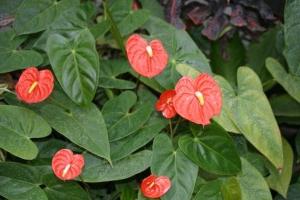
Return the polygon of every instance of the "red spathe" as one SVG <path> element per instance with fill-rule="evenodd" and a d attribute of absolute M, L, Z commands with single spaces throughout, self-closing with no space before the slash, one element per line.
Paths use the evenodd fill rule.
<path fill-rule="evenodd" d="M 173 104 L 173 98 L 176 94 L 175 90 L 168 90 L 164 92 L 160 95 L 160 97 L 158 101 L 157 101 L 155 106 L 157 111 L 161 111 L 163 116 L 168 119 L 172 118 L 176 116 L 176 112 L 174 107 Z"/>
<path fill-rule="evenodd" d="M 195 123 L 199 124 L 206 125 L 210 124 L 210 120 L 212 117 L 220 114 L 222 106 L 222 94 L 220 88 L 216 82 L 210 75 L 203 73 L 195 79 L 188 77 L 182 77 L 177 83 L 175 88 L 176 94 L 173 100 L 173 104 L 177 113 L 184 118 Z"/>
<path fill-rule="evenodd" d="M 39 71 L 38 69 L 34 67 L 30 67 L 23 71 L 15 87 L 17 95 L 17 96 L 20 100 L 30 104 L 31 103 L 37 103 L 42 101 L 46 99 L 52 93 L 54 85 L 54 78 L 52 72 L 49 70 L 43 70 Z"/>
<path fill-rule="evenodd" d="M 168 55 L 161 42 L 157 39 L 153 40 L 149 43 L 143 38 L 136 33 L 128 38 L 126 45 L 126 50 L 128 59 L 130 64 L 135 71 L 139 74 L 146 77 L 153 77 L 161 73 L 167 65 L 168 61 Z"/>
<path fill-rule="evenodd" d="M 61 149 L 55 154 L 52 160 L 52 169 L 54 173 L 59 179 L 64 180 L 71 180 L 79 176 L 81 173 L 84 166 L 84 157 L 80 154 L 73 154 L 72 150 L 66 149 Z"/>
<path fill-rule="evenodd" d="M 166 176 L 159 176 L 151 175 L 143 179 L 143 180 L 141 184 L 141 190 L 144 196 L 148 198 L 159 198 L 165 194 L 166 193 L 167 193 L 171 186 L 171 182 L 169 178 Z"/>

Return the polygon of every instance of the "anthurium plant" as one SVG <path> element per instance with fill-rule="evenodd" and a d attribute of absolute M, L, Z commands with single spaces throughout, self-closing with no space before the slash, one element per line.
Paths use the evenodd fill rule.
<path fill-rule="evenodd" d="M 0 199 L 19 200 L 142 200 L 152 199 L 171 200 L 267 200 L 300 200 L 300 45 L 298 38 L 300 31 L 299 13 L 300 1 L 293 0 L 277 3 L 261 0 L 217 1 L 141 0 L 0 0 Z"/>

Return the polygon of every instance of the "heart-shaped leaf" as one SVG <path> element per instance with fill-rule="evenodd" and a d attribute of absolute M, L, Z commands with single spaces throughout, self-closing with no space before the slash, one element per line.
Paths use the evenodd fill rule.
<path fill-rule="evenodd" d="M 0 147 L 18 157 L 29 160 L 33 159 L 38 155 L 38 150 L 36 146 L 30 139 L 33 138 L 40 138 L 45 137 L 51 133 L 51 129 L 47 122 L 41 117 L 30 110 L 20 107 L 8 105 L 0 105 Z"/>
<path fill-rule="evenodd" d="M 95 47 L 95 41 L 93 35 L 86 29 L 75 31 L 70 31 L 62 33 L 53 34 L 48 38 L 47 43 L 47 52 L 53 69 L 57 79 L 64 90 L 73 101 L 78 104 L 89 104 L 92 100 L 95 94 L 98 83 L 99 75 L 99 61 L 98 54 Z"/>
<path fill-rule="evenodd" d="M 129 91 L 125 91 L 118 96 L 113 99 L 109 101 L 103 106 L 102 111 L 105 120 L 107 125 L 109 136 L 109 141 L 113 141 L 121 139 L 133 133 L 143 126 L 144 123 L 148 120 L 151 115 L 153 111 L 153 107 L 150 103 L 146 103 L 143 105 L 137 108 L 133 111 L 129 112 L 130 108 L 136 103 L 137 98 L 134 92 Z"/>
<path fill-rule="evenodd" d="M 5 197 L 9 199 L 40 200 L 63 200 L 67 199 L 74 200 L 86 200 L 90 199 L 86 192 L 78 183 L 74 182 L 65 182 L 58 179 L 54 176 L 50 166 L 32 166 L 18 163 L 10 162 L 2 162 L 0 165 L 0 195 Z M 43 189 L 39 186 L 44 186 Z"/>
<path fill-rule="evenodd" d="M 22 104 L 16 100 L 13 96 L 9 95 L 6 96 L 5 100 L 11 104 L 16 104 L 30 107 L 30 108 L 38 113 L 58 132 L 66 137 L 71 141 L 79 146 L 84 148 L 98 156 L 102 157 L 110 161 L 110 148 L 109 144 L 107 131 L 104 120 L 101 113 L 97 107 L 93 104 L 84 107 L 80 107 L 71 101 L 64 93 L 57 91 L 53 91 L 52 95 L 44 102 L 34 105 L 29 106 Z"/>
<path fill-rule="evenodd" d="M 20 6 L 17 11 L 16 15 L 16 19 L 14 23 L 14 28 L 18 35 L 38 32 L 44 30 L 59 16 L 66 10 L 70 8 L 70 7 L 74 7 L 79 5 L 79 0 L 64 0 L 60 1 L 52 0 L 25 0 Z"/>
<path fill-rule="evenodd" d="M 100 75 L 99 80 L 99 86 L 104 88 L 127 89 L 132 89 L 136 87 L 136 84 L 130 81 L 117 78 L 117 76 L 119 76 L 130 71 L 130 68 L 127 61 L 123 59 L 118 59 L 120 60 L 101 61 Z"/>
<path fill-rule="evenodd" d="M 221 126 L 226 127 L 225 121 L 233 122 L 238 129 L 247 139 L 251 143 L 264 155 L 278 168 L 281 168 L 283 164 L 283 160 L 282 143 L 279 129 L 268 100 L 264 93 L 260 80 L 252 69 L 245 67 L 239 67 L 237 74 L 237 88 L 235 91 L 224 78 L 217 76 L 216 78 L 222 90 L 223 96 L 223 102 L 222 113 L 224 112 L 227 114 L 214 118 Z M 227 119 L 221 119 L 227 116 Z"/>
<path fill-rule="evenodd" d="M 18 47 L 25 41 L 26 37 L 17 37 L 13 38 L 14 33 L 10 28 L 9 30 L 0 32 L 0 61 L 1 59 L 0 66 L 0 73 L 4 73 L 14 71 L 19 69 L 23 69 L 30 66 L 37 66 L 41 64 L 43 60 L 42 56 L 37 52 L 33 50 L 23 50 Z"/>
<path fill-rule="evenodd" d="M 151 168 L 151 172 L 156 175 L 161 176 L 168 176 L 171 180 L 172 184 L 171 189 L 160 199 L 165 200 L 190 200 L 192 195 L 197 176 L 198 171 L 198 167 L 184 155 L 180 149 L 174 149 L 172 142 L 167 135 L 162 134 L 155 137 L 153 145 L 153 154 Z"/>
<path fill-rule="evenodd" d="M 186 156 L 206 171 L 217 174 L 226 175 L 237 174 L 241 169 L 241 165 L 239 156 L 236 150 L 233 142 L 231 138 L 222 127 L 215 123 L 214 123 L 200 131 L 197 136 L 193 137 L 189 135 L 182 136 L 179 140 L 179 145 L 180 149 L 184 152 Z"/>
<path fill-rule="evenodd" d="M 141 128 L 132 134 L 120 140 L 111 143 L 111 156 L 113 160 L 117 160 L 127 156 L 131 153 L 135 151 L 143 146 L 153 139 L 156 135 L 158 135 L 163 128 L 167 125 L 167 121 L 163 119 L 157 118 L 150 119 L 142 128 Z"/>
<path fill-rule="evenodd" d="M 292 73 L 287 73 L 286 71 L 280 63 L 276 60 L 272 58 L 268 58 L 266 61 L 266 66 L 269 71 L 272 75 L 275 80 L 286 90 L 289 95 L 290 95 L 296 100 L 300 103 L 300 76 L 291 74 Z"/>
<path fill-rule="evenodd" d="M 272 200 L 272 196 L 267 184 L 262 176 L 256 169 L 256 168 L 251 165 L 246 159 L 243 158 L 241 159 L 242 163 L 242 173 L 237 176 L 237 179 L 239 183 L 241 189 L 242 199 L 245 200 Z"/>
<path fill-rule="evenodd" d="M 145 150 L 129 156 L 117 161 L 113 161 L 113 167 L 106 161 L 90 154 L 84 154 L 85 160 L 85 167 L 83 172 L 81 176 L 82 180 L 86 182 L 105 182 L 125 179 L 135 175 L 147 169 L 150 165 L 152 154 L 152 152 L 148 150 Z"/>

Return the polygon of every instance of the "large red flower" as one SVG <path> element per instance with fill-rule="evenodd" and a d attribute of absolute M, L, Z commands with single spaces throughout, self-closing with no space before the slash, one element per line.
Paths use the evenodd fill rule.
<path fill-rule="evenodd" d="M 66 180 L 70 180 L 75 178 L 80 175 L 84 166 L 84 157 L 80 154 L 73 154 L 72 150 L 66 149 L 61 149 L 55 154 L 52 160 L 52 169 L 54 173 L 59 179 Z"/>
<path fill-rule="evenodd" d="M 221 89 L 215 81 L 210 75 L 206 74 L 201 74 L 194 80 L 188 77 L 182 77 L 177 83 L 175 88 L 176 94 L 173 100 L 173 104 L 177 113 L 184 118 L 195 123 L 205 125 L 209 124 L 212 117 L 220 114 L 222 105 L 222 98 Z"/>
<path fill-rule="evenodd" d="M 128 38 L 126 45 L 126 50 L 129 62 L 135 71 L 143 76 L 148 77 L 152 77 L 162 72 L 167 65 L 168 61 L 168 55 L 162 44 L 159 40 L 155 39 L 148 43 L 147 41 L 137 34 L 134 34 Z"/>
<path fill-rule="evenodd" d="M 169 178 L 165 176 L 160 176 L 150 175 L 142 181 L 141 186 L 141 190 L 144 196 L 148 198 L 159 198 L 165 194 L 169 190 L 171 186 L 171 182 Z"/>
<path fill-rule="evenodd" d="M 54 78 L 52 72 L 49 70 L 44 70 L 38 71 L 38 69 L 34 67 L 30 67 L 23 71 L 15 87 L 17 95 L 18 98 L 23 101 L 27 103 L 37 103 L 42 101 L 46 99 L 51 93 L 53 89 L 54 85 Z"/>
<path fill-rule="evenodd" d="M 160 97 L 158 101 L 157 101 L 155 106 L 157 111 L 161 111 L 163 116 L 168 119 L 172 118 L 177 115 L 174 107 L 173 104 L 173 97 L 174 97 L 176 93 L 175 90 L 168 90 L 164 92 L 160 95 Z"/>

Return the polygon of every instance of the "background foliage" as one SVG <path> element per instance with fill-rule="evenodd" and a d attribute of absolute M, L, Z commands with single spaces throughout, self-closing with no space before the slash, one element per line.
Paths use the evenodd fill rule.
<path fill-rule="evenodd" d="M 141 9 L 132 9 L 133 0 L 82 1 L 74 0 L 0 0 L 0 165 L 0 198 L 11 199 L 52 200 L 119 199 L 124 200 L 145 199 L 139 190 L 140 181 L 151 173 L 168 176 L 172 182 L 172 188 L 161 200 L 206 200 L 210 199 L 241 200 L 300 199 L 299 157 L 300 151 L 300 62 L 299 58 L 300 46 L 298 41 L 300 4 L 299 0 L 275 1 L 252 0 L 228 1 L 190 1 L 170 0 L 155 1 L 143 0 L 135 1 Z M 211 73 L 220 85 L 223 95 L 223 106 L 221 115 L 214 118 L 211 125 L 203 127 L 177 117 L 168 122 L 153 107 L 160 93 L 168 89 L 172 89 L 180 77 L 184 75 L 195 77 L 202 72 Z M 124 41 L 134 32 L 141 33 L 147 39 L 160 38 L 169 54 L 169 63 L 163 73 L 152 79 L 140 77 L 129 66 L 124 50 Z M 21 102 L 11 93 L 22 69 L 30 66 L 52 69 L 56 77 L 55 90 L 47 100 L 41 103 L 28 105 Z M 62 148 L 68 148 L 83 154 L 86 162 L 82 175 L 74 181 L 61 181 L 54 176 L 50 166 L 53 153 Z"/>

